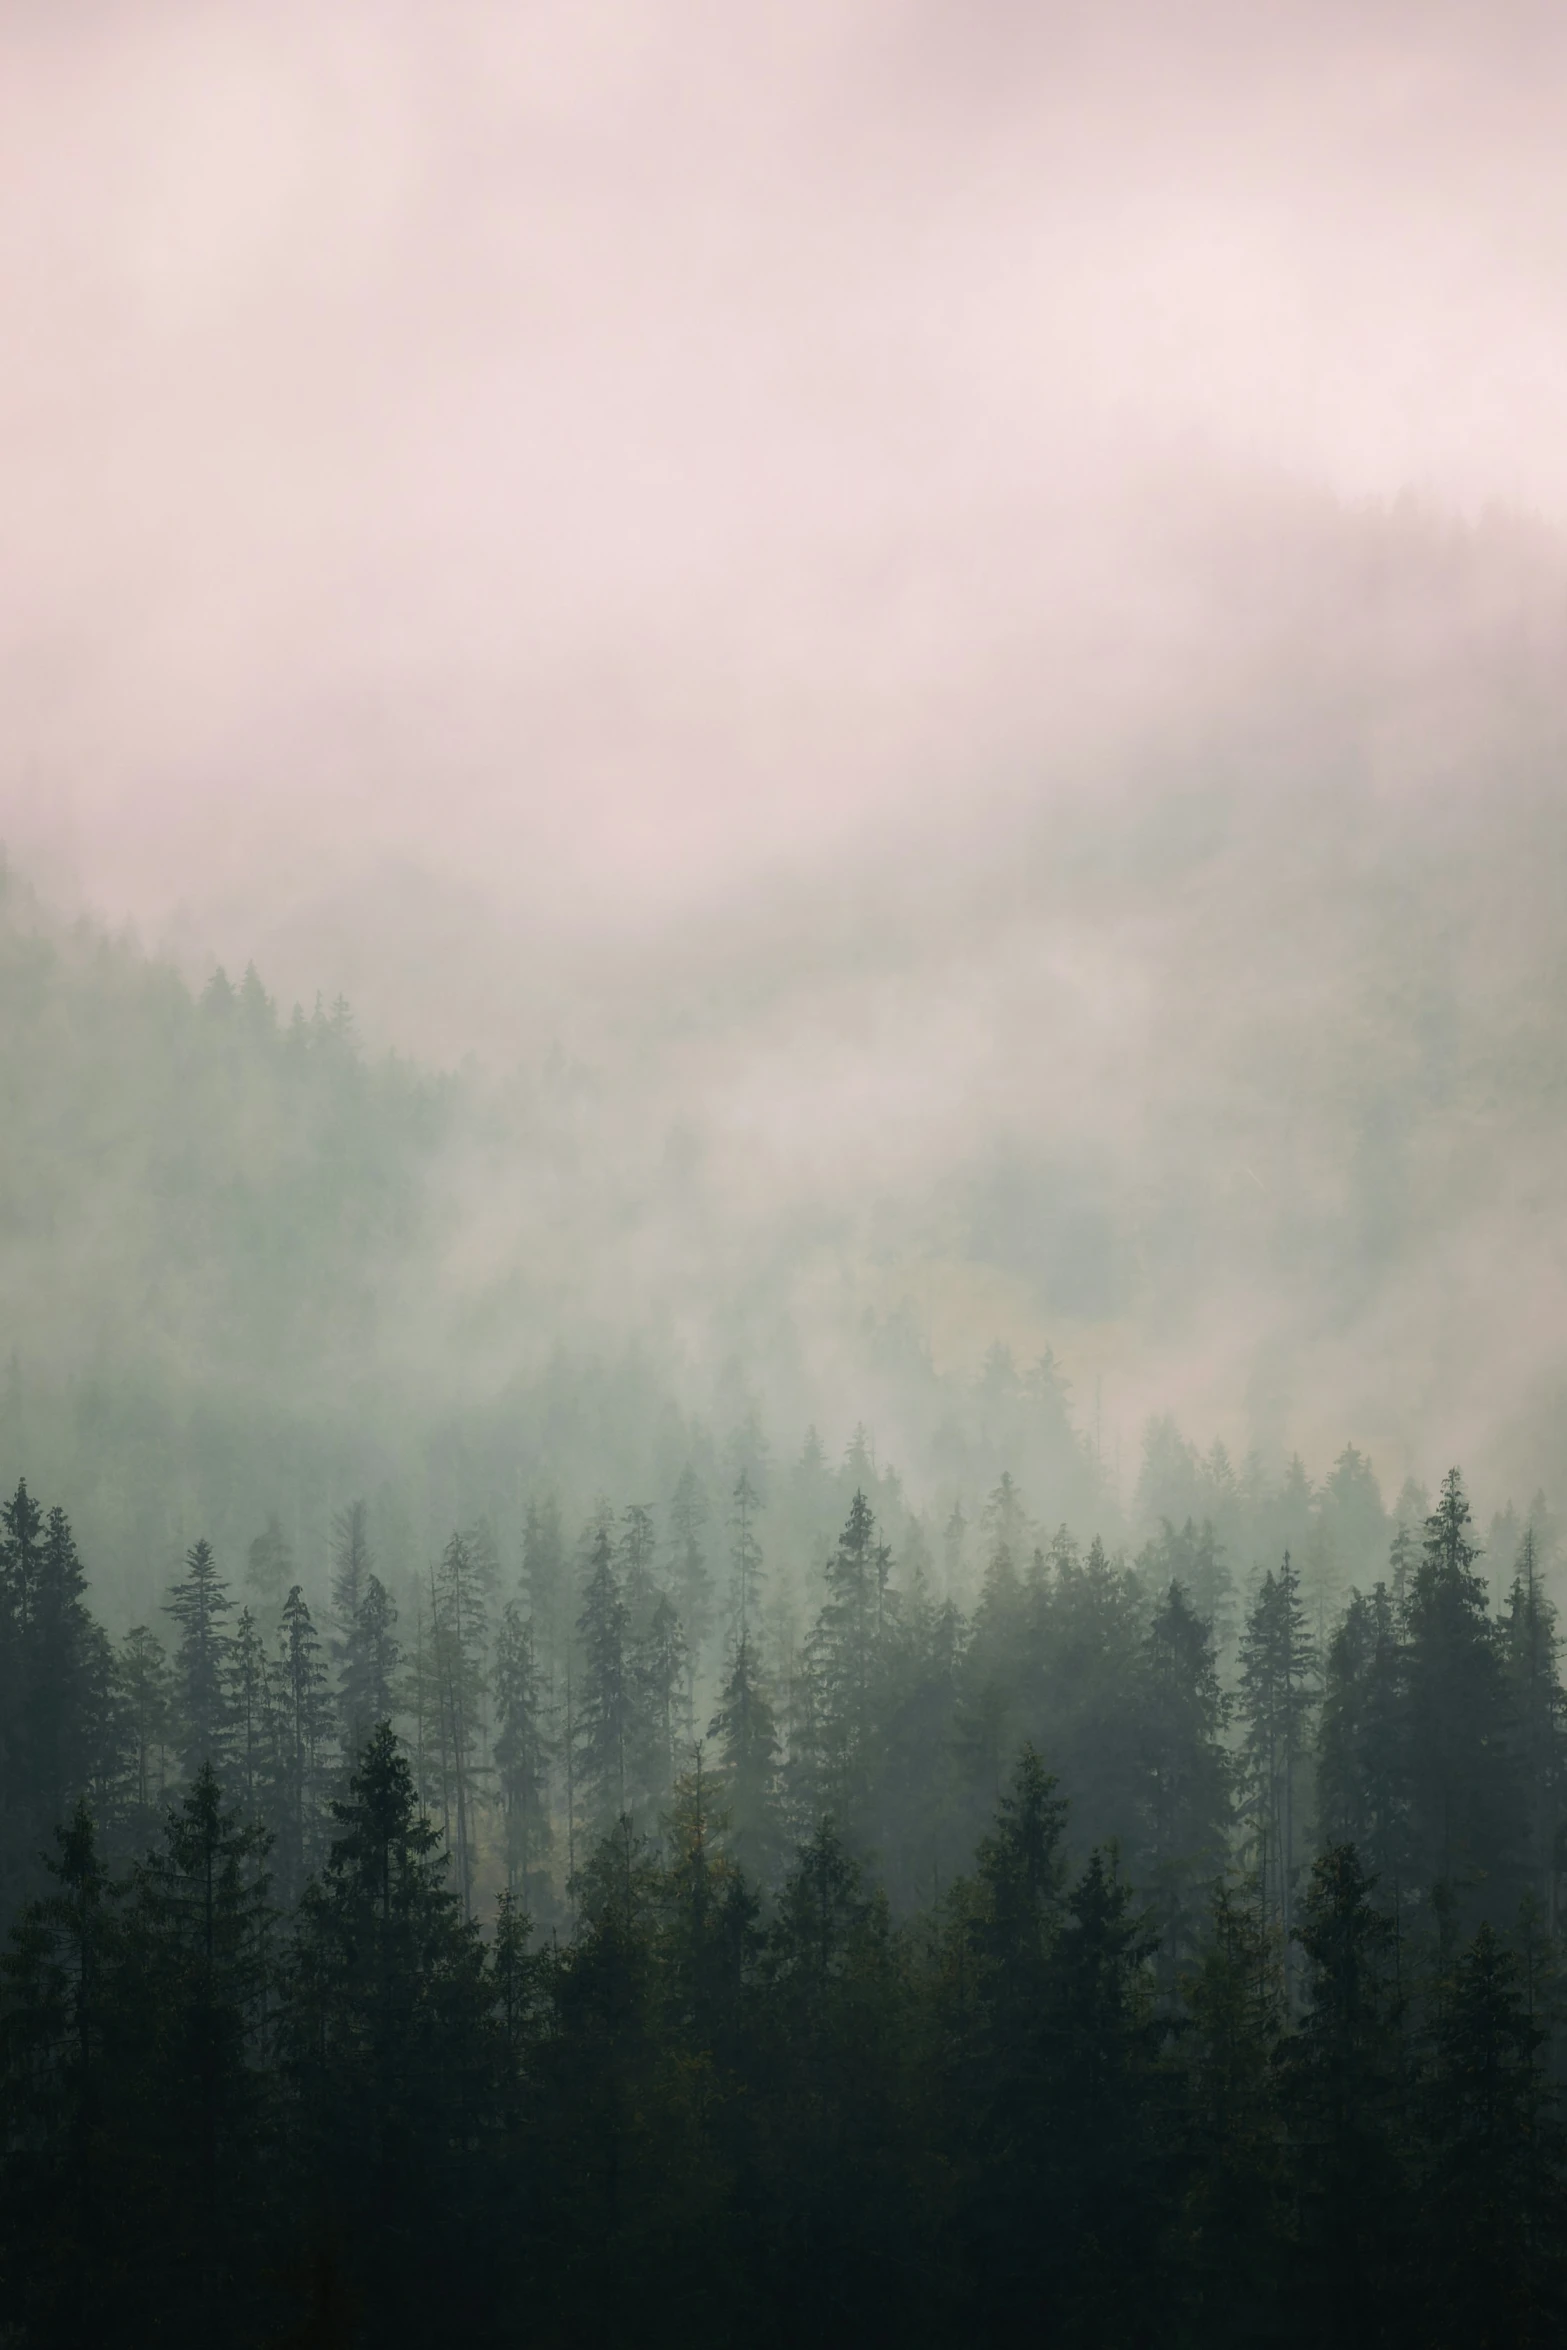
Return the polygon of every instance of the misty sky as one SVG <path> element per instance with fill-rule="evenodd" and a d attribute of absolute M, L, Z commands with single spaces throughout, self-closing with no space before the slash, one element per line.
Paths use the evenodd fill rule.
<path fill-rule="evenodd" d="M 6 518 L 0 831 L 51 894 L 172 945 L 192 970 L 255 956 L 284 995 L 347 986 L 372 1037 L 440 1056 L 619 1052 L 650 1131 L 695 1129 L 745 1252 L 762 1223 L 820 1197 L 891 1200 L 873 1292 L 951 1290 L 952 1344 L 1064 1322 L 1139 1402 L 1174 1383 L 1202 1413 L 1282 1424 L 1312 1383 L 1375 1407 L 1406 1372 L 1427 1410 L 1459 1374 L 1409 1284 L 1458 1266 L 1469 1313 L 1517 1270 L 1521 1210 L 1451 1150 L 1404 1172 L 1383 1238 L 1322 1238 L 1350 1175 L 1256 1104 L 1314 1100 L 1360 1138 L 1356 1201 L 1387 1184 L 1411 1068 L 1441 1061 L 1439 982 L 1411 1010 L 1369 979 L 1395 896 L 1455 927 L 1445 982 L 1524 1057 L 1501 1121 L 1530 1181 L 1546 1163 L 1537 1074 L 1557 1049 L 1542 1003 L 1563 708 L 1567 462 L 1567 20 L 1558 7 L 1083 7 L 794 0 L 787 6 L 649 5 L 43 6 L 0 9 L 0 486 Z M 1310 1263 L 1272 1232 L 1238 1285 L 1199 1305 L 1189 1275 L 1278 1194 L 1284 1166 Z M 1526 1379 L 1555 1377 L 1548 1314 L 1567 1287 L 1549 1199 L 1532 1201 Z M 1091 1269 L 1109 1223 L 1150 1286 Z M 1367 1330 L 1322 1283 L 1363 1296 L 1397 1257 Z M 1502 1406 L 1458 1410 L 1454 1439 Z"/>

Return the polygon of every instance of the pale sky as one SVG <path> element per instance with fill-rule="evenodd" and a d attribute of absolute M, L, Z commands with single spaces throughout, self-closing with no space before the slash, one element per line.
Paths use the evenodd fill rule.
<path fill-rule="evenodd" d="M 16 853 L 114 917 L 187 911 L 191 936 L 231 953 L 369 853 L 406 857 L 550 924 L 638 923 L 833 841 L 1070 761 L 1059 745 L 1228 670 L 1270 566 L 1266 548 L 1241 587 L 1197 551 L 1282 493 L 1567 510 L 1567 21 L 1559 7 L 1114 6 L 806 0 L 778 6 L 375 0 L 375 6 L 13 5 L 0 12 L 0 497 L 6 517 L 0 822 Z"/>
<path fill-rule="evenodd" d="M 282 996 L 347 986 L 373 1039 L 449 1058 L 618 1040 L 625 1126 L 657 1155 L 670 1120 L 706 1137 L 716 1205 L 702 1239 L 718 1289 L 788 1216 L 898 1196 L 882 1284 L 958 1282 L 952 1347 L 1045 1335 L 1046 1308 L 962 1255 L 975 1153 L 1019 1148 L 1065 1222 L 1104 1192 L 1144 1317 L 1077 1331 L 1079 1365 L 1110 1370 L 1125 1418 L 1177 1399 L 1200 1430 L 1307 1424 L 1323 1446 L 1369 1430 L 1394 1465 L 1424 1414 L 1477 1441 L 1556 1376 L 1567 1269 L 1535 1117 L 1559 918 L 1551 842 L 1501 806 L 1560 794 L 1567 692 L 1567 9 L 1553 5 L 1041 5 L 1038 0 L 341 0 L 12 2 L 0 7 L 0 836 L 54 896 L 171 944 L 193 972 L 255 956 Z M 1324 1136 L 1375 1132 L 1388 1086 L 1456 1013 L 1401 997 L 1377 957 L 1427 906 L 1456 941 L 1443 979 L 1518 1047 L 1514 1107 L 1487 1129 L 1458 1095 L 1402 1188 L 1376 1263 L 1336 1253 L 1337 1217 L 1383 1170 L 1330 1163 Z M 485 1240 L 494 1200 L 475 1209 L 474 1278 L 529 1236 Z"/>

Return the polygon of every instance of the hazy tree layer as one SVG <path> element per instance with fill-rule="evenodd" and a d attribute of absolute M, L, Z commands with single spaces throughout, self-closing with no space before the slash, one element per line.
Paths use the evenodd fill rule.
<path fill-rule="evenodd" d="M 571 1558 L 547 1508 L 532 1516 L 522 1587 L 510 1593 L 483 1530 L 451 1536 L 410 1629 L 380 1579 L 357 1505 L 338 1520 L 332 1626 L 323 1638 L 297 1583 L 238 1607 L 205 1540 L 168 1597 L 169 1645 L 142 1626 L 113 1648 L 91 1617 L 69 1522 L 19 1488 L 6 1508 L 0 1599 L 0 1832 L 12 1936 L 3 1963 L 3 2317 L 17 2343 L 821 2340 L 909 2342 L 1524 2344 L 1556 2340 L 1567 2309 L 1567 2153 L 1557 2116 L 1563 2009 L 1557 1926 L 1567 1804 L 1558 1633 L 1529 1527 L 1495 1613 L 1456 1470 L 1420 1528 L 1399 1527 L 1387 1577 L 1314 1626 L 1288 1554 L 1237 1599 L 1233 1638 L 1216 1648 L 1211 1608 L 1226 1595 L 1212 1535 L 1168 1533 L 1133 1566 L 1066 1535 L 1029 1548 L 1023 1498 L 1005 1478 L 987 1504 L 984 1594 L 971 1620 L 901 1567 L 857 1491 L 797 1645 L 771 1651 L 754 1618 L 766 1568 L 749 1466 L 733 1494 L 722 1688 L 710 1725 L 696 1723 L 683 1599 L 715 1614 L 691 1492 L 667 1553 L 643 1505 L 597 1515 Z"/>

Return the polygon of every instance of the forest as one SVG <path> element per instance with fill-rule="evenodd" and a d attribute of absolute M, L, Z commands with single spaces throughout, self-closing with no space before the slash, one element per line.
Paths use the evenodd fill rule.
<path fill-rule="evenodd" d="M 1548 1511 L 1496 1524 L 1482 1549 L 1459 1470 L 1394 1514 L 1382 1571 L 1335 1602 L 1310 1560 L 1228 1558 L 1211 1520 L 1170 1522 L 1135 1553 L 1039 1526 L 1007 1473 L 933 1558 L 889 1540 L 863 1432 L 835 1468 L 813 1435 L 790 1476 L 848 1500 L 793 1640 L 770 1605 L 769 1465 L 753 1430 L 721 1492 L 688 1468 L 665 1503 L 602 1504 L 579 1530 L 541 1492 L 510 1560 L 484 1522 L 453 1532 L 421 1584 L 388 1588 L 363 1502 L 337 1514 L 328 1602 L 313 1612 L 275 1520 L 231 1568 L 198 1538 L 155 1613 L 114 1640 L 95 1619 L 68 1514 L 19 1483 L 5 1508 L 0 1627 L 0 1852 L 8 1930 L 0 2005 L 5 2124 L 1 2272 L 7 2341 L 318 2343 L 664 2340 L 984 2343 L 1031 2330 L 1064 2343 L 1524 2344 L 1559 2340 L 1567 2278 L 1567 2153 L 1558 2108 L 1567 2008 L 1559 1942 L 1567 1751 Z"/>

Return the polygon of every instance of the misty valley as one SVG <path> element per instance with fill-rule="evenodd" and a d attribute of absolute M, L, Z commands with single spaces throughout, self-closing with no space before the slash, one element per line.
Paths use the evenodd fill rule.
<path fill-rule="evenodd" d="M 1 2340 L 18 2344 L 658 2343 L 1523 2344 L 1560 2340 L 1567 2284 L 1567 1988 L 1560 1903 L 1567 1852 L 1567 1725 L 1556 1602 L 1563 1533 L 1545 1493 L 1478 1518 L 1457 1467 L 1387 1495 L 1367 1454 L 1235 1461 L 1154 1417 L 1125 1476 L 1051 1356 L 937 1377 L 898 1324 L 867 1333 L 866 1377 L 881 1412 L 904 1379 L 898 1463 L 870 1425 L 788 1427 L 737 1352 L 697 1409 L 669 1351 L 549 1346 L 498 1368 L 484 1323 L 430 1319 L 460 1083 L 364 1053 L 345 1005 L 281 1020 L 255 973 L 193 993 L 130 944 L 52 923 L 13 882 L 3 943 L 11 1346 L 0 1413 L 8 1482 L 0 1550 Z"/>

